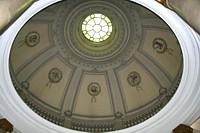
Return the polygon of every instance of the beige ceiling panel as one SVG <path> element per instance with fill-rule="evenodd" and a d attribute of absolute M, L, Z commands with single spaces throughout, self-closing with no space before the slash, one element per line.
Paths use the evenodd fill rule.
<path fill-rule="evenodd" d="M 159 96 L 159 88 L 158 86 L 153 79 L 142 67 L 138 65 L 134 62 L 131 63 L 122 69 L 117 72 L 119 83 L 121 87 L 122 92 L 125 102 L 126 107 L 126 111 L 129 111 L 137 109 L 143 106 L 148 103 L 154 99 L 158 96 Z M 134 75 L 134 72 L 138 74 L 141 77 L 139 78 Z"/>
<path fill-rule="evenodd" d="M 77 95 L 77 99 L 75 107 L 75 113 L 80 115 L 87 116 L 104 116 L 113 115 L 112 110 L 112 104 L 110 100 L 109 87 L 106 81 L 106 76 L 102 74 L 103 75 L 97 74 L 92 74 L 84 73 L 82 80 L 80 84 L 79 91 Z M 96 93 L 96 97 L 95 95 Z"/>
<path fill-rule="evenodd" d="M 13 70 L 16 72 L 19 68 L 21 66 L 35 56 L 36 56 L 42 52 L 49 47 L 50 44 L 48 34 L 48 25 L 46 24 L 26 24 L 21 30 L 17 36 L 14 42 L 12 47 L 11 58 L 10 57 L 12 64 Z"/>
<path fill-rule="evenodd" d="M 139 6 L 140 11 L 145 15 L 156 15 L 154 13 L 150 11 L 146 8 L 142 7 L 144 6 Z"/>
<path fill-rule="evenodd" d="M 182 66 L 182 56 L 180 46 L 177 41 L 176 37 L 172 33 L 171 31 L 164 30 L 146 29 L 146 35 L 143 48 L 144 54 L 156 63 L 164 69 L 163 71 L 167 71 L 165 72 L 169 74 L 169 77 L 171 77 L 174 79 L 175 79 L 180 70 L 180 69 Z"/>
<path fill-rule="evenodd" d="M 51 106 L 58 108 L 60 108 L 62 103 L 63 98 L 64 98 L 68 83 L 71 76 L 72 69 L 63 63 L 59 58 L 55 57 L 49 61 L 41 68 L 38 71 L 33 77 L 30 81 L 30 91 L 34 96 L 38 98 L 43 102 Z"/>

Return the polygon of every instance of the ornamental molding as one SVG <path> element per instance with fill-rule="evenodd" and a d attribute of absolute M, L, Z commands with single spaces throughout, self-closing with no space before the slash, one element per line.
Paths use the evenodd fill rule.
<path fill-rule="evenodd" d="M 51 29 L 53 34 L 49 34 L 53 39 L 53 43 L 61 47 L 59 51 L 62 56 L 66 62 L 76 67 L 82 67 L 84 70 L 91 71 L 95 68 L 99 71 L 105 71 L 109 69 L 115 68 L 121 65 L 129 60 L 133 56 L 134 52 L 139 45 L 141 41 L 142 37 L 142 27 L 140 21 L 140 12 L 134 4 L 131 5 L 127 2 L 117 2 L 113 0 L 109 1 L 90 1 L 86 2 L 82 0 L 78 0 L 79 5 L 76 4 L 77 1 L 69 0 L 70 1 L 60 3 L 61 7 L 57 11 L 57 20 L 53 24 Z M 112 33 L 109 38 L 99 44 L 95 44 L 98 46 L 94 46 L 93 42 L 85 38 L 82 32 L 78 33 L 74 31 L 82 31 L 82 24 L 87 16 L 95 13 L 99 13 L 103 14 L 109 18 L 112 22 Z M 70 7 L 66 8 L 67 5 L 68 7 L 70 2 Z"/>
<path fill-rule="evenodd" d="M 199 116 L 200 109 L 198 108 L 200 103 L 199 97 L 200 93 L 197 88 L 199 88 L 199 64 L 200 66 L 199 59 L 200 54 L 198 48 L 199 48 L 200 40 L 199 35 L 192 30 L 184 21 L 173 12 L 168 10 L 154 0 L 150 0 L 146 1 L 142 0 L 131 0 L 137 3 L 143 5 L 154 12 L 159 16 L 165 20 L 166 22 L 172 29 L 178 38 L 179 42 L 182 47 L 184 59 L 184 63 L 183 76 L 181 81 L 177 92 L 171 100 L 164 109 L 163 109 L 153 117 L 147 120 L 136 126 L 133 126 L 127 129 L 122 130 L 120 131 L 124 133 L 131 132 L 147 132 L 152 133 L 159 132 L 162 128 L 162 132 L 165 133 L 171 132 L 171 127 L 180 123 L 185 123 L 185 122 L 190 124 L 196 120 Z M 8 64 L 10 47 L 17 33 L 25 22 L 30 18 L 36 13 L 48 6 L 60 0 L 46 0 L 44 1 L 38 1 L 29 8 L 5 33 L 1 35 L 0 46 L 0 64 L 2 64 L 0 67 L 0 91 L 1 91 L 0 95 L 1 99 L 0 103 L 0 108 L 5 109 L 0 113 L 4 116 L 18 129 L 23 132 L 28 132 L 35 127 L 35 132 L 63 132 L 61 133 L 69 132 L 73 132 L 73 131 L 58 126 L 52 123 L 45 120 L 33 112 L 19 97 L 14 88 L 12 84 L 9 72 L 9 68 Z M 127 123 L 127 126 L 131 125 L 131 123 Z M 20 118 L 20 124 L 18 121 Z M 113 125 L 110 126 L 112 129 Z M 184 102 L 186 104 L 181 104 Z M 179 119 L 175 118 L 179 117 Z"/>

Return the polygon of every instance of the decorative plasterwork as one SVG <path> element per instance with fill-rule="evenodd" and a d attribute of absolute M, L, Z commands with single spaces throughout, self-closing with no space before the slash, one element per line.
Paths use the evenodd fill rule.
<path fill-rule="evenodd" d="M 120 66 L 122 64 L 128 60 L 132 57 L 134 52 L 140 43 L 142 36 L 142 29 L 140 21 L 139 11 L 137 10 L 137 6 L 133 4 L 131 7 L 127 8 L 125 7 L 128 5 L 126 1 L 121 3 L 114 1 L 90 1 L 86 2 L 81 0 L 74 2 L 63 2 L 57 11 L 57 16 L 58 16 L 53 24 L 52 33 L 57 33 L 53 37 L 53 41 L 60 49 L 60 53 L 67 62 L 76 67 L 81 67 L 86 70 L 93 71 L 91 70 L 103 71 Z M 103 14 L 109 18 L 112 22 L 112 33 L 109 38 L 102 42 L 93 44 L 94 43 L 84 37 L 83 33 L 77 31 L 82 31 L 82 24 L 87 16 L 95 13 L 99 13 Z M 75 4 L 79 2 L 79 5 Z M 131 14 L 128 14 L 130 10 Z"/>
<path fill-rule="evenodd" d="M 101 87 L 99 83 L 93 82 L 89 84 L 88 87 L 88 93 L 92 96 L 91 100 L 92 104 L 94 101 L 96 104 L 97 101 L 96 96 L 98 96 L 101 91 Z"/>
<path fill-rule="evenodd" d="M 161 38 L 155 38 L 153 42 L 152 41 L 152 46 L 155 51 L 159 54 L 164 54 L 162 53 L 168 52 L 168 54 L 172 55 L 172 53 L 174 50 L 170 48 L 167 47 L 167 44 L 165 40 Z"/>
<path fill-rule="evenodd" d="M 144 58 L 145 54 L 142 52 L 150 49 L 149 55 L 154 54 L 162 55 L 165 62 L 164 66 L 174 67 L 176 63 L 182 64 L 181 55 L 170 55 L 174 58 L 180 59 L 175 62 L 167 62 L 168 56 L 162 53 L 167 52 L 167 44 L 163 38 L 168 38 L 172 40 L 177 40 L 173 33 L 167 25 L 155 15 L 146 15 L 140 10 L 145 10 L 151 14 L 151 12 L 136 4 L 121 0 L 114 0 L 108 1 L 104 0 L 100 1 L 69 0 L 58 3 L 49 7 L 33 17 L 21 30 L 18 34 L 11 50 L 10 69 L 14 85 L 19 94 L 26 104 L 39 115 L 47 120 L 60 126 L 72 129 L 84 131 L 113 131 L 130 127 L 146 121 L 161 110 L 167 104 L 174 94 L 179 84 L 179 79 L 181 79 L 182 70 L 182 66 L 176 67 L 177 71 L 173 74 L 177 77 L 172 77 L 165 73 L 172 70 L 170 69 L 166 70 L 159 67 L 159 61 L 152 57 Z M 112 32 L 108 38 L 99 42 L 91 40 L 84 35 L 85 32 L 81 30 L 87 30 L 87 22 L 93 21 L 97 24 L 95 17 L 101 16 L 107 16 L 108 25 L 112 26 Z M 41 48 L 45 42 L 48 46 L 42 53 L 37 52 L 23 64 L 16 63 L 21 66 L 18 72 L 12 71 L 15 69 L 15 50 L 20 52 L 16 55 L 23 59 L 25 57 L 19 55 L 23 53 L 18 50 L 20 49 L 15 47 L 19 38 L 26 33 L 26 42 L 32 45 L 26 48 Z M 148 32 L 141 22 L 153 18 L 157 22 L 150 25 L 153 31 Z M 164 80 L 165 84 L 160 83 L 163 77 L 165 79 L 169 77 L 169 82 Z M 93 30 L 100 30 L 94 25 L 90 25 Z M 156 27 L 157 24 L 166 28 L 164 32 L 161 27 Z M 49 15 L 53 16 L 53 18 L 48 17 L 42 18 L 40 17 Z M 173 42 L 174 47 L 179 47 L 179 44 Z M 32 27 L 36 28 L 37 33 L 32 31 Z M 42 29 L 43 24 L 49 28 Z M 153 38 L 153 36 L 162 36 L 159 38 Z M 154 41 L 147 41 L 152 37 Z M 160 90 L 164 86 L 166 91 Z M 154 31 L 155 35 L 150 34 Z M 179 48 L 177 52 L 181 53 Z M 44 42 L 43 40 L 49 40 Z"/>
<path fill-rule="evenodd" d="M 57 68 L 52 68 L 49 72 L 48 77 L 50 82 L 53 83 L 57 83 L 61 81 L 62 79 L 62 77 L 63 75 L 61 70 Z"/>
<path fill-rule="evenodd" d="M 29 33 L 28 33 L 25 39 L 25 42 L 27 46 L 32 47 L 36 46 L 40 41 L 40 37 L 39 33 L 35 32 L 31 32 Z"/>
<path fill-rule="evenodd" d="M 34 31 L 30 32 L 29 32 L 24 39 L 25 40 L 21 40 L 17 42 L 19 48 L 23 47 L 25 45 L 29 47 L 34 47 L 39 44 L 40 40 L 40 36 L 38 32 Z"/>
<path fill-rule="evenodd" d="M 195 88 L 199 87 L 198 79 L 199 67 L 199 58 L 198 60 L 199 51 L 197 50 L 199 41 L 197 35 L 178 17 L 176 15 L 160 6 L 153 1 L 135 1 L 146 6 L 155 12 L 165 20 L 170 26 L 177 35 L 183 50 L 184 58 L 184 66 L 183 77 L 178 91 L 168 105 L 154 117 L 148 120 L 143 122 L 139 125 L 120 131 L 125 133 L 130 132 L 147 132 L 151 133 L 159 132 L 161 128 L 163 132 L 169 132 L 173 129 L 171 128 L 180 123 L 185 122 L 191 123 L 196 118 L 199 108 L 196 107 L 199 105 L 199 91 Z M 2 98 L 0 106 L 7 110 L 1 112 L 10 119 L 14 124 L 19 129 L 24 132 L 29 132 L 31 128 L 37 127 L 34 131 L 41 132 L 55 132 L 53 131 L 62 132 L 73 132 L 73 131 L 59 127 L 51 123 L 46 121 L 31 111 L 20 99 L 15 92 L 10 80 L 9 76 L 8 63 L 7 65 L 8 59 L 9 48 L 13 38 L 17 34 L 12 32 L 16 30 L 18 31 L 20 27 L 16 24 L 24 24 L 25 21 L 37 11 L 52 3 L 52 1 L 38 1 L 38 5 L 35 5 L 16 22 L 13 27 L 3 34 L 1 39 L 1 43 L 6 45 L 0 45 L 2 52 L 0 53 L 2 58 L 1 63 L 5 65 L 1 65 L 1 88 L 2 93 L 0 93 Z M 74 124 L 74 127 L 80 128 L 79 124 Z M 112 130 L 113 125 L 110 123 L 110 127 Z M 20 117 L 21 123 L 17 122 Z M 187 45 L 191 42 L 194 42 L 190 45 Z M 179 119 L 173 119 L 177 117 L 178 115 Z M 186 112 L 182 112 L 183 109 Z M 131 127 L 131 121 L 129 124 Z M 7 38 L 12 38 L 11 40 Z M 189 60 L 192 58 L 194 60 Z M 140 118 L 137 119 L 140 121 Z M 185 104 L 181 104 L 184 102 Z"/>
<path fill-rule="evenodd" d="M 140 84 L 141 80 L 141 78 L 140 74 L 134 71 L 132 72 L 128 75 L 127 80 L 129 84 L 130 85 L 134 87 L 136 87 Z"/>
<path fill-rule="evenodd" d="M 21 88 L 23 89 L 27 89 L 25 90 L 29 89 L 30 84 L 26 81 L 22 81 L 24 82 L 21 82 Z"/>
<path fill-rule="evenodd" d="M 62 80 L 63 75 L 62 71 L 58 68 L 53 68 L 49 71 L 48 76 L 49 82 L 47 82 L 46 86 L 49 86 L 50 89 L 52 87 L 52 83 L 55 83 L 53 84 L 58 83 Z"/>

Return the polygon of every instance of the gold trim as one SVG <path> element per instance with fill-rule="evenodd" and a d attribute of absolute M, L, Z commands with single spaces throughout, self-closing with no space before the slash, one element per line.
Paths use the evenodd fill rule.
<path fill-rule="evenodd" d="M 155 0 L 158 2 L 163 5 L 163 6 L 168 7 L 167 2 L 166 0 Z"/>
<path fill-rule="evenodd" d="M 13 132 L 13 126 L 10 122 L 5 119 L 0 119 L 0 129 L 2 129 L 6 131 L 7 132 Z"/>

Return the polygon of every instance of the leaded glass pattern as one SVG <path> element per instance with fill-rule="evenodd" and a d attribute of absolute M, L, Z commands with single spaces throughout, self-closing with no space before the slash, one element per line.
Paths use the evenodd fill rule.
<path fill-rule="evenodd" d="M 96 14 L 92 14 L 85 18 L 85 20 L 83 22 L 82 27 L 82 31 L 85 37 L 89 40 L 93 42 L 97 42 L 96 43 L 104 41 L 109 38 L 109 37 L 111 34 L 113 29 L 111 20 L 107 17 L 105 15 L 98 13 L 94 13 Z"/>

